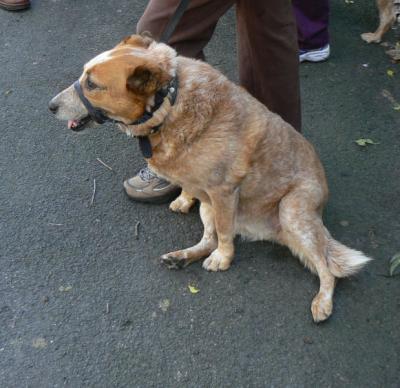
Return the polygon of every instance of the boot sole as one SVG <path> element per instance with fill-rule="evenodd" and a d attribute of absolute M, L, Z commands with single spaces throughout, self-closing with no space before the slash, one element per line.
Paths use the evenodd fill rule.
<path fill-rule="evenodd" d="M 26 9 L 30 8 L 30 4 L 24 5 L 14 5 L 4 4 L 0 2 L 0 8 L 2 8 L 9 11 L 17 11 Z"/>
<path fill-rule="evenodd" d="M 164 204 L 169 202 L 173 200 L 179 196 L 181 191 L 181 189 L 180 189 L 175 192 L 171 193 L 170 193 L 166 195 L 158 197 L 149 197 L 147 198 L 143 197 L 135 198 L 128 195 L 124 189 L 124 191 L 126 195 L 131 201 L 144 203 L 159 204 Z"/>

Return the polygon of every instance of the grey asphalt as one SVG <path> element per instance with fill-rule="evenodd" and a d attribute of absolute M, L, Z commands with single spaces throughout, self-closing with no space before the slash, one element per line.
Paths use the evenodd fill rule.
<path fill-rule="evenodd" d="M 326 63 L 301 65 L 304 135 L 314 143 L 326 168 L 331 194 L 325 215 L 325 223 L 337 239 L 372 256 L 375 260 L 358 276 L 338 282 L 333 317 L 318 326 L 311 321 L 310 303 L 318 288 L 318 280 L 301 266 L 287 249 L 265 242 L 249 243 L 238 241 L 235 263 L 227 273 L 206 274 L 199 263 L 179 272 L 167 271 L 156 259 L 163 253 L 195 243 L 202 234 L 197 207 L 188 215 L 175 215 L 164 205 L 146 205 L 130 202 L 123 193 L 122 182 L 144 164 L 136 143 L 110 125 L 78 134 L 70 132 L 47 111 L 48 100 L 79 76 L 83 63 L 133 31 L 146 1 L 81 1 L 37 0 L 30 11 L 12 14 L 0 9 L 0 237 L 0 387 L 383 387 L 400 387 L 400 276 L 387 278 L 389 257 L 400 250 L 400 186 L 399 135 L 400 113 L 382 93 L 384 89 L 400 102 L 400 66 L 390 63 L 383 46 L 365 44 L 358 35 L 377 26 L 377 14 L 372 0 L 332 1 L 332 56 Z M 235 80 L 234 12 L 223 17 L 207 50 L 209 61 Z M 363 148 L 353 141 L 366 137 L 380 143 Z M 196 295 L 188 291 L 189 284 L 200 290 Z M 112 172 L 97 161 L 97 157 L 113 168 Z M 91 200 L 95 178 L 96 190 L 93 206 Z M 393 42 L 396 38 L 392 31 L 387 38 Z M 391 68 L 395 73 L 391 78 L 386 72 Z"/>

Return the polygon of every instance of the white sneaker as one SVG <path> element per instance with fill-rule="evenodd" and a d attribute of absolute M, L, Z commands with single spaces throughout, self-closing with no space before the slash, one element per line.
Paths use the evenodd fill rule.
<path fill-rule="evenodd" d="M 320 62 L 325 60 L 329 58 L 330 52 L 330 46 L 328 43 L 327 45 L 321 48 L 313 50 L 300 50 L 299 53 L 299 59 L 300 63 L 305 61 L 314 62 Z"/>

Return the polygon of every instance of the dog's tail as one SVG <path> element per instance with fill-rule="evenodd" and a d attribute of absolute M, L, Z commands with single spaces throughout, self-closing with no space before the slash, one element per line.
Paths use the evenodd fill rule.
<path fill-rule="evenodd" d="M 361 270 L 363 266 L 373 259 L 366 256 L 361 252 L 350 248 L 342 244 L 333 238 L 327 230 L 325 229 L 327 236 L 328 245 L 327 246 L 327 261 L 328 267 L 330 271 L 334 276 L 339 278 L 351 276 Z"/>

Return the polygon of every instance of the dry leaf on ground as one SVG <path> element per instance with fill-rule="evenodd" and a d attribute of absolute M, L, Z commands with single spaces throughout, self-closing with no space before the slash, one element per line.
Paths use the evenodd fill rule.
<path fill-rule="evenodd" d="M 197 294 L 200 290 L 194 286 L 190 285 L 188 287 L 190 292 L 193 294 Z"/>
<path fill-rule="evenodd" d="M 390 271 L 390 276 L 392 276 L 394 275 L 397 268 L 398 267 L 400 267 L 400 252 L 399 252 L 392 257 L 390 261 L 390 268 L 389 273 Z"/>
<path fill-rule="evenodd" d="M 363 147 L 369 145 L 369 144 L 373 145 L 380 144 L 368 138 L 361 138 L 354 141 L 358 144 L 358 145 Z"/>

